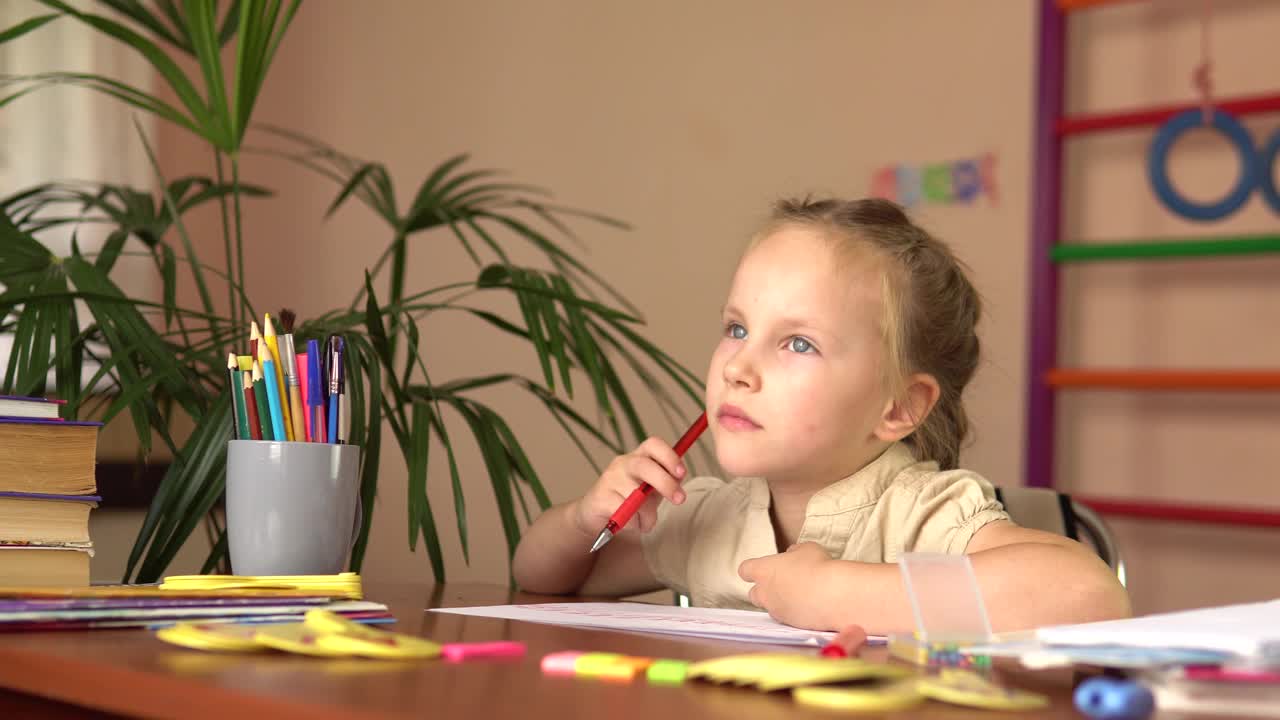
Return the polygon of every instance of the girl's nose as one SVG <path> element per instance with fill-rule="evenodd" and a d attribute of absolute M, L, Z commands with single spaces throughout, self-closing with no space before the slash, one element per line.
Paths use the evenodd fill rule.
<path fill-rule="evenodd" d="M 729 358 L 724 367 L 723 375 L 726 383 L 732 387 L 747 390 L 757 390 L 760 383 L 758 370 L 748 350 L 745 346 Z"/>

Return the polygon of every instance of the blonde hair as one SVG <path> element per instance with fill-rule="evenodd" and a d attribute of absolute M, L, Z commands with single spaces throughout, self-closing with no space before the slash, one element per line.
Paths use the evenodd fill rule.
<path fill-rule="evenodd" d="M 940 391 L 936 404 L 905 440 L 919 460 L 934 460 L 944 470 L 957 467 L 961 447 L 970 429 L 961 395 L 977 368 L 981 348 L 975 329 L 981 310 L 981 299 L 965 273 L 965 267 L 946 245 L 912 222 L 900 206 L 883 199 L 841 200 L 784 199 L 776 204 L 768 224 L 758 239 L 783 226 L 813 227 L 851 253 L 870 247 L 882 262 L 886 383 L 896 399 L 904 399 L 908 375 L 926 372 L 937 381 Z"/>

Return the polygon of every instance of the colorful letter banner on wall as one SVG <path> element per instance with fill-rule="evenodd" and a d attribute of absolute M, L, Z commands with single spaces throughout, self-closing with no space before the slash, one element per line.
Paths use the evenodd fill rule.
<path fill-rule="evenodd" d="M 991 152 L 973 158 L 919 166 L 907 165 L 890 165 L 879 168 L 872 174 L 870 195 L 890 200 L 906 207 L 912 207 L 920 204 L 971 205 L 981 196 L 993 207 L 998 204 L 998 186 L 996 180 L 996 156 Z"/>

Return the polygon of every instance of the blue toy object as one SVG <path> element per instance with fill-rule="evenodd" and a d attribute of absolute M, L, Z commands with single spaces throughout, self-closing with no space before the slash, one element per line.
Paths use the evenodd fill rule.
<path fill-rule="evenodd" d="M 1074 694 L 1074 702 L 1077 709 L 1082 713 L 1095 720 L 1142 720 L 1150 716 L 1154 711 L 1154 700 L 1150 691 L 1144 686 L 1136 681 L 1109 677 L 1096 677 L 1085 681 L 1078 686 Z"/>

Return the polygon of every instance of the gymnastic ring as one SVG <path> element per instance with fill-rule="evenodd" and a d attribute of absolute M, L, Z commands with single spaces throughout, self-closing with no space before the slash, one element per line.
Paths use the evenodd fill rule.
<path fill-rule="evenodd" d="M 1252 140 L 1247 130 L 1230 114 L 1217 110 L 1212 110 L 1212 126 L 1224 135 L 1235 147 L 1240 157 L 1241 175 L 1232 189 L 1222 200 L 1207 204 L 1195 203 L 1183 197 L 1172 185 L 1166 170 L 1168 155 L 1174 143 L 1184 132 L 1203 125 L 1203 111 L 1195 108 L 1181 112 L 1169 119 L 1155 134 L 1148 157 L 1148 173 L 1154 192 L 1169 210 L 1188 219 L 1203 221 L 1217 220 L 1233 213 L 1246 203 L 1258 179 L 1257 159 Z"/>
<path fill-rule="evenodd" d="M 1277 156 L 1280 152 L 1280 130 L 1273 133 L 1258 156 L 1257 184 L 1267 202 L 1276 212 L 1280 212 L 1280 193 L 1274 179 L 1274 169 Z"/>

